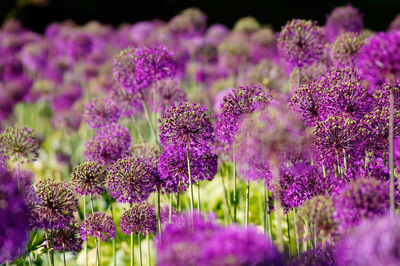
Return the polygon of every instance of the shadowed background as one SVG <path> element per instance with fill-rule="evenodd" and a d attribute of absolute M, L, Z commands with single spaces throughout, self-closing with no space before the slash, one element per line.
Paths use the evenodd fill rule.
<path fill-rule="evenodd" d="M 183 9 L 190 7 L 198 7 L 208 15 L 208 24 L 215 23 L 222 23 L 231 28 L 237 19 L 249 15 L 253 16 L 263 24 L 271 24 L 276 31 L 289 20 L 293 18 L 301 18 L 317 20 L 320 25 L 324 24 L 326 15 L 336 6 L 345 5 L 349 3 L 361 10 L 364 15 L 364 22 L 366 27 L 376 31 L 385 30 L 391 21 L 400 10 L 400 0 L 360 0 L 356 1 L 328 0 L 313 1 L 309 0 L 294 1 L 288 0 L 278 0 L 274 1 L 264 0 L 169 0 L 149 1 L 127 0 L 0 0 L 0 18 L 2 22 L 8 17 L 15 17 L 22 22 L 24 26 L 34 31 L 42 32 L 49 23 L 56 21 L 62 21 L 70 18 L 79 24 L 83 24 L 91 20 L 97 20 L 103 23 L 111 24 L 116 26 L 124 22 L 130 23 L 157 18 L 168 20 Z"/>

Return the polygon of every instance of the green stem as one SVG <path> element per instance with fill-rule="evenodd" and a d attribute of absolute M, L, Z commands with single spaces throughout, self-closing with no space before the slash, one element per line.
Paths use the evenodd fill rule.
<path fill-rule="evenodd" d="M 169 194 L 169 223 L 173 222 L 172 221 L 172 198 L 173 198 L 172 194 Z"/>
<path fill-rule="evenodd" d="M 179 180 L 178 186 L 177 201 L 177 211 L 178 215 L 180 212 L 180 208 L 181 210 L 180 205 L 180 198 L 181 190 L 180 192 L 181 183 Z"/>
<path fill-rule="evenodd" d="M 249 221 L 249 203 L 250 187 L 250 180 L 247 181 L 246 194 L 246 201 L 245 212 L 246 210 L 245 219 L 245 225 L 247 228 Z"/>
<path fill-rule="evenodd" d="M 394 193 L 394 139 L 394 94 L 392 85 L 390 89 L 389 106 L 389 154 L 389 158 L 390 190 L 390 209 L 392 214 L 396 213 L 395 212 Z"/>
<path fill-rule="evenodd" d="M 300 257 L 300 249 L 299 238 L 298 234 L 297 223 L 296 210 L 294 207 L 293 211 L 294 219 L 295 232 L 296 248 L 297 256 Z"/>
<path fill-rule="evenodd" d="M 284 251 L 284 243 L 282 225 L 282 211 L 280 195 L 281 191 L 280 181 L 279 174 L 279 163 L 277 159 L 278 158 L 274 156 L 271 158 L 271 162 L 273 178 L 272 182 L 275 187 L 277 196 L 275 200 L 275 210 L 277 222 L 277 246 L 279 251 L 282 252 Z"/>
<path fill-rule="evenodd" d="M 161 220 L 161 206 L 160 208 L 161 202 L 161 194 L 159 190 L 157 192 L 157 215 L 159 231 L 160 238 L 161 236 L 162 231 Z"/>
<path fill-rule="evenodd" d="M 233 192 L 233 200 L 234 204 L 233 217 L 233 222 L 236 223 L 237 221 L 237 189 L 236 185 L 237 181 L 236 174 L 236 168 L 235 151 L 233 147 L 232 149 L 232 153 L 233 161 L 232 165 L 233 179 L 233 187 L 234 185 Z"/>
<path fill-rule="evenodd" d="M 116 259 L 116 245 L 115 238 L 113 238 L 112 241 L 113 256 L 113 260 L 114 266 L 118 265 L 117 264 Z M 112 202 L 110 202 L 110 211 L 112 216 L 112 220 L 115 222 L 114 218 L 114 214 Z"/>
<path fill-rule="evenodd" d="M 51 242 L 49 236 L 47 232 L 45 232 L 46 239 L 47 241 L 48 255 L 49 265 L 51 266 L 55 265 L 52 262 L 51 256 L 52 258 L 51 251 Z"/>
<path fill-rule="evenodd" d="M 228 195 L 224 180 L 223 174 L 219 175 L 221 176 L 223 186 L 225 197 L 225 199 L 227 207 L 228 213 L 227 218 L 228 216 L 230 220 L 233 221 L 232 214 L 231 216 L 231 211 L 229 201 Z"/>
<path fill-rule="evenodd" d="M 153 142 L 158 143 L 158 141 L 156 135 L 156 131 L 154 127 L 149 114 L 148 107 L 145 100 L 143 93 L 141 93 L 142 103 L 145 113 L 147 121 L 150 127 L 152 135 L 155 141 Z"/>
<path fill-rule="evenodd" d="M 66 266 L 67 264 L 66 265 L 65 251 L 62 253 L 63 257 L 63 265 Z M 64 247 L 64 244 L 63 245 Z"/>
<path fill-rule="evenodd" d="M 142 266 L 142 256 L 141 241 L 141 237 L 139 233 L 138 235 L 138 240 L 139 250 L 139 254 L 140 266 Z"/>
<path fill-rule="evenodd" d="M 147 238 L 147 242 L 148 258 L 148 265 L 151 266 L 151 255 L 150 242 L 150 238 L 148 233 L 146 237 Z"/>
<path fill-rule="evenodd" d="M 199 216 L 201 212 L 201 207 L 200 192 L 200 183 L 198 183 L 197 186 L 197 199 L 198 201 L 197 210 Z"/>
<path fill-rule="evenodd" d="M 190 193 L 190 210 L 193 215 L 194 204 L 193 187 L 193 183 L 191 174 L 191 170 L 189 154 L 189 143 L 187 146 L 187 152 L 186 156 L 187 160 L 188 174 L 189 181 Z"/>
<path fill-rule="evenodd" d="M 264 232 L 264 236 L 267 232 L 267 190 L 265 184 L 264 187 L 264 196 L 263 213 L 263 220 Z"/>
<path fill-rule="evenodd" d="M 269 212 L 270 208 L 269 203 L 269 192 L 270 191 L 266 190 L 266 203 L 268 215 L 267 223 L 268 227 L 268 233 L 269 239 L 271 242 L 271 244 L 273 240 L 272 239 L 272 230 L 271 226 L 272 226 L 271 220 L 271 216 Z"/>
<path fill-rule="evenodd" d="M 133 266 L 134 266 L 134 238 L 133 233 L 130 234 L 131 240 L 131 248 L 130 265 Z"/>
<path fill-rule="evenodd" d="M 90 201 L 91 205 L 92 213 L 94 213 L 94 204 L 92 195 L 90 195 Z"/>
<path fill-rule="evenodd" d="M 289 215 L 289 211 L 286 216 L 286 220 L 288 231 L 288 249 L 289 259 L 292 256 L 291 251 L 291 239 L 290 230 Z"/>
<path fill-rule="evenodd" d="M 88 250 L 87 241 L 85 241 L 84 245 L 85 261 L 85 266 L 88 266 Z M 84 221 L 86 218 L 86 196 L 83 196 L 83 201 L 84 201 L 83 205 Z"/>

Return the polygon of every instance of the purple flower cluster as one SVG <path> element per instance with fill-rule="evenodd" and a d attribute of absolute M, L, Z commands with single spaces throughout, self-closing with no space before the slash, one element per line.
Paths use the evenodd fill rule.
<path fill-rule="evenodd" d="M 86 217 L 81 226 L 80 234 L 82 239 L 86 241 L 90 238 L 88 237 L 100 238 L 104 241 L 108 241 L 108 239 L 114 239 L 116 233 L 116 229 L 112 217 L 104 213 L 96 212 L 91 214 Z"/>
<path fill-rule="evenodd" d="M 290 21 L 284 26 L 279 34 L 278 40 L 278 50 L 284 59 L 294 66 L 300 68 L 306 65 L 308 65 L 318 60 L 322 55 L 325 42 L 325 37 L 320 28 L 316 24 L 316 22 L 296 19 Z"/>
<path fill-rule="evenodd" d="M 154 208 L 146 204 L 133 204 L 130 208 L 125 210 L 121 217 L 121 229 L 124 233 L 128 235 L 132 233 L 136 235 L 142 234 L 143 235 L 151 234 L 156 231 L 157 223 L 157 219 L 156 214 Z"/>
<path fill-rule="evenodd" d="M 30 223 L 33 230 L 39 229 L 50 230 L 65 228 L 73 221 L 73 214 L 76 209 L 78 202 L 74 193 L 70 187 L 64 182 L 60 182 L 49 179 L 43 181 L 40 181 L 32 187 L 32 191 L 29 196 L 29 202 L 31 207 L 30 214 Z"/>
<path fill-rule="evenodd" d="M 283 265 L 281 256 L 275 247 L 261 234 L 257 232 L 255 228 L 251 227 L 244 229 L 237 226 L 223 227 L 218 225 L 213 221 L 207 221 L 201 216 L 184 213 L 180 216 L 176 217 L 173 224 L 167 224 L 163 233 L 162 238 L 157 238 L 156 246 L 157 248 L 157 257 L 159 265 Z"/>
<path fill-rule="evenodd" d="M 350 5 L 343 7 L 339 7 L 335 8 L 332 12 L 327 18 L 325 28 L 324 28 L 328 39 L 332 41 L 338 36 L 346 32 L 360 33 L 363 28 L 363 23 L 362 16 L 359 11 L 359 10 Z"/>
<path fill-rule="evenodd" d="M 60 252 L 67 252 L 67 251 L 75 253 L 80 251 L 82 248 L 82 242 L 83 242 L 79 235 L 80 231 L 80 226 L 76 223 L 75 222 L 68 225 L 64 228 L 55 229 L 53 232 L 53 246 L 54 250 L 56 250 Z"/>
<path fill-rule="evenodd" d="M 0 196 L 1 200 L 0 209 L 0 264 L 4 263 L 7 261 L 12 261 L 25 253 L 25 248 L 28 242 L 29 232 L 29 224 L 28 220 L 29 214 L 28 206 L 25 195 L 19 191 L 17 182 L 7 170 L 1 167 L 0 168 Z"/>
<path fill-rule="evenodd" d="M 111 166 L 107 175 L 108 177 L 108 189 L 111 197 L 116 198 L 118 202 L 138 203 L 145 201 L 151 193 L 155 191 L 157 184 L 157 170 L 150 160 L 135 156 L 131 156 L 120 159 Z"/>
<path fill-rule="evenodd" d="M 355 67 L 358 59 L 358 56 L 364 43 L 363 39 L 357 34 L 350 32 L 339 35 L 333 44 L 331 49 L 330 56 L 333 63 L 336 67 Z"/>
<path fill-rule="evenodd" d="M 89 126 L 89 127 L 94 129 L 99 128 L 111 123 L 116 123 L 121 116 L 119 107 L 118 103 L 114 101 L 114 99 L 106 97 L 96 97 L 89 102 L 85 107 L 85 110 L 82 116 Z"/>
<path fill-rule="evenodd" d="M 106 168 L 102 165 L 95 162 L 86 161 L 75 167 L 72 173 L 71 178 L 72 185 L 76 192 L 80 195 L 90 195 L 94 196 L 99 195 L 103 193 L 105 189 L 105 187 L 107 172 Z"/>
<path fill-rule="evenodd" d="M 90 161 L 97 162 L 103 165 L 110 166 L 119 159 L 125 157 L 127 154 L 131 143 L 131 139 L 128 130 L 116 123 L 108 124 L 98 130 L 92 140 L 86 143 L 85 148 L 85 160 Z"/>

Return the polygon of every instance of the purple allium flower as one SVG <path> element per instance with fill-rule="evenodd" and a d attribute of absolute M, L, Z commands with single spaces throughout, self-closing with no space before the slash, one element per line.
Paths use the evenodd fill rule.
<path fill-rule="evenodd" d="M 233 28 L 233 31 L 237 31 L 242 32 L 248 34 L 250 34 L 260 29 L 261 27 L 261 26 L 257 20 L 253 17 L 249 16 L 241 18 L 238 20 L 237 20 Z"/>
<path fill-rule="evenodd" d="M 156 106 L 157 112 L 164 112 L 170 105 L 175 104 L 186 101 L 186 94 L 179 84 L 178 80 L 172 79 L 165 79 L 157 83 Z M 150 99 L 146 102 L 150 102 L 152 108 L 154 105 L 153 96 L 153 91 L 149 89 L 147 97 Z"/>
<path fill-rule="evenodd" d="M 61 130 L 68 130 L 72 132 L 76 132 L 79 128 L 81 123 L 81 118 L 82 112 L 79 110 L 72 109 L 68 110 L 65 110 L 54 113 L 52 118 L 51 120 L 51 124 L 53 128 Z"/>
<path fill-rule="evenodd" d="M 358 126 L 356 121 L 344 114 L 342 115 L 334 116 L 328 115 L 326 120 L 316 123 L 314 130 L 314 141 L 317 148 L 324 158 L 321 160 L 325 161 L 330 160 L 337 164 L 343 162 L 344 158 L 348 158 L 350 156 L 348 155 L 355 156 L 364 150 L 360 146 L 360 141 L 358 131 Z"/>
<path fill-rule="evenodd" d="M 219 64 L 222 64 L 225 68 L 229 69 L 236 79 L 239 74 L 239 69 L 249 61 L 249 57 L 250 47 L 248 37 L 244 32 L 231 32 L 218 47 L 219 57 Z M 237 80 L 234 80 L 235 84 L 237 83 Z"/>
<path fill-rule="evenodd" d="M 331 193 L 336 191 L 338 186 L 338 182 L 330 176 L 323 177 L 323 175 L 316 166 L 312 166 L 311 164 L 302 162 L 296 162 L 292 165 L 281 168 L 280 173 L 281 195 L 282 205 L 285 211 L 292 209 L 301 205 L 305 201 L 312 198 L 317 195 L 331 194 Z"/>
<path fill-rule="evenodd" d="M 181 102 L 181 103 L 170 106 L 162 115 L 158 122 L 159 126 L 159 130 L 160 140 L 164 147 L 171 145 L 182 147 L 185 150 L 187 146 L 194 147 L 200 147 L 214 140 L 214 130 L 209 117 L 207 114 L 208 108 L 199 104 L 187 102 Z"/>
<path fill-rule="evenodd" d="M 21 127 L 14 125 L 15 126 L 5 128 L 3 132 L 1 132 L 0 137 L 0 155 L 6 156 L 10 159 L 24 162 L 24 161 L 28 162 L 35 161 L 38 156 L 39 144 L 37 139 L 29 128 Z"/>
<path fill-rule="evenodd" d="M 81 228 L 80 234 L 82 239 L 86 241 L 91 237 L 100 238 L 104 241 L 108 241 L 108 239 L 114 239 L 116 232 L 116 228 L 112 219 L 112 217 L 104 213 L 98 212 L 94 212 L 96 213 L 89 214 L 83 222 Z"/>
<path fill-rule="evenodd" d="M 111 197 L 116 198 L 118 202 L 139 203 L 145 201 L 154 190 L 157 184 L 157 172 L 151 161 L 137 156 L 131 156 L 119 160 L 110 167 L 108 174 L 108 188 Z"/>
<path fill-rule="evenodd" d="M 61 252 L 67 252 L 67 251 L 75 253 L 80 251 L 82 248 L 82 242 L 83 242 L 79 235 L 80 231 L 80 226 L 75 222 L 74 222 L 64 227 L 66 228 L 55 229 L 53 232 L 53 246 L 54 250 Z"/>
<path fill-rule="evenodd" d="M 293 84 L 292 88 L 298 89 L 297 83 L 299 82 L 300 85 L 305 85 L 314 81 L 321 77 L 321 76 L 325 74 L 330 70 L 330 66 L 327 63 L 320 60 L 313 63 L 309 65 L 305 66 L 299 71 L 299 69 L 297 68 L 293 69 L 290 75 L 290 80 L 291 84 Z M 299 72 L 300 74 L 300 80 L 299 77 Z"/>
<path fill-rule="evenodd" d="M 85 110 L 83 114 L 84 119 L 88 123 L 89 127 L 93 129 L 95 128 L 99 128 L 111 123 L 116 123 L 121 116 L 120 112 L 120 108 L 118 103 L 114 101 L 114 99 L 107 97 L 96 97 L 89 102 L 89 103 L 85 105 Z"/>
<path fill-rule="evenodd" d="M 179 14 L 170 20 L 168 24 L 168 28 L 172 35 L 179 38 L 189 38 L 200 35 L 203 33 L 206 27 L 207 16 L 199 9 L 195 8 L 187 8 Z"/>
<path fill-rule="evenodd" d="M 300 258 L 298 258 L 293 261 L 288 265 L 292 266 L 335 266 L 336 264 L 335 265 L 334 251 L 332 247 L 327 247 L 323 248 L 319 246 L 317 248 L 307 251 L 301 254 Z"/>
<path fill-rule="evenodd" d="M 121 51 L 119 54 L 115 56 L 112 66 L 113 71 L 113 75 L 115 79 L 119 84 L 119 85 L 130 93 L 135 94 L 139 91 L 138 83 L 136 79 L 136 75 L 137 51 L 136 49 L 130 47 Z"/>
<path fill-rule="evenodd" d="M 368 43 L 363 46 L 360 53 L 357 67 L 361 76 L 370 82 L 370 84 L 373 88 L 378 87 L 385 82 L 391 82 L 400 79 L 400 31 L 394 31 L 386 33 L 381 32 L 370 38 Z"/>
<path fill-rule="evenodd" d="M 157 223 L 157 219 L 156 214 L 154 208 L 146 204 L 133 204 L 130 208 L 125 210 L 121 217 L 121 229 L 124 233 L 128 235 L 132 233 L 136 235 L 142 234 L 143 235 L 151 234 L 156 231 Z"/>
<path fill-rule="evenodd" d="M 335 218 L 343 231 L 360 223 L 364 219 L 370 219 L 375 217 L 384 215 L 389 209 L 389 183 L 372 178 L 358 178 L 360 179 L 353 180 L 345 186 L 343 188 L 338 195 L 334 196 Z M 398 206 L 398 196 L 396 199 L 396 206 Z"/>
<path fill-rule="evenodd" d="M 137 45 L 142 45 L 148 42 L 152 34 L 155 30 L 156 29 L 156 25 L 154 23 L 145 21 L 134 23 L 130 28 L 129 36 L 133 43 Z"/>
<path fill-rule="evenodd" d="M 99 195 L 103 193 L 105 189 L 104 187 L 106 182 L 107 170 L 104 166 L 98 163 L 94 162 L 86 161 L 75 167 L 72 173 L 71 179 L 72 185 L 76 192 L 80 195 L 90 195 L 94 196 Z"/>
<path fill-rule="evenodd" d="M 76 84 L 69 84 L 65 86 L 63 86 L 61 91 L 57 92 L 57 94 L 52 100 L 52 108 L 55 112 L 67 110 L 70 110 L 74 103 L 81 98 L 82 94 L 82 89 L 80 85 Z"/>
<path fill-rule="evenodd" d="M 333 63 L 336 67 L 355 67 L 358 59 L 358 56 L 364 43 L 364 41 L 358 34 L 349 32 L 339 35 L 333 44 L 330 52 L 330 56 Z"/>
<path fill-rule="evenodd" d="M 32 191 L 28 198 L 31 206 L 30 222 L 33 230 L 39 229 L 50 230 L 64 228 L 73 221 L 73 214 L 77 207 L 78 201 L 72 189 L 64 182 L 60 182 L 49 179 L 41 181 L 32 187 Z"/>
<path fill-rule="evenodd" d="M 355 8 L 350 4 L 344 7 L 339 7 L 335 8 L 327 18 L 325 28 L 326 34 L 328 39 L 332 41 L 336 39 L 336 37 L 346 32 L 360 33 L 363 28 L 363 23 L 362 16 L 357 8 Z"/>
<path fill-rule="evenodd" d="M 12 261 L 25 253 L 25 248 L 28 242 L 29 232 L 28 213 L 29 213 L 25 195 L 18 189 L 18 185 L 16 179 L 4 168 L 0 167 L 0 196 L 1 200 L 0 209 L 0 264 L 4 263 L 7 261 Z"/>
<path fill-rule="evenodd" d="M 283 265 L 283 263 L 281 255 L 275 246 L 261 233 L 257 232 L 256 228 L 253 227 L 243 228 L 233 224 L 232 226 L 218 230 L 204 246 L 201 252 L 201 258 L 198 265 L 222 266 L 237 265 L 243 266 L 248 265 Z"/>
<path fill-rule="evenodd" d="M 345 236 L 342 240 L 336 247 L 335 259 L 338 266 L 357 265 L 396 265 L 400 264 L 399 254 L 400 252 L 400 248 L 398 244 L 400 241 L 400 221 L 399 216 L 386 214 L 385 216 L 375 219 L 370 219 L 363 222 L 362 224 L 355 228 L 353 232 Z"/>
<path fill-rule="evenodd" d="M 302 67 L 310 64 L 319 59 L 323 53 L 325 38 L 320 28 L 315 24 L 317 22 L 295 19 L 288 22 L 282 29 L 278 38 L 278 48 L 281 55 L 295 67 Z"/>
<path fill-rule="evenodd" d="M 217 116 L 216 135 L 218 141 L 229 146 L 233 143 L 236 135 L 239 130 L 241 122 L 244 116 L 264 107 L 268 104 L 271 98 L 258 87 L 254 86 L 252 87 L 240 87 L 232 91 L 225 96 L 221 105 L 221 113 Z"/>
<path fill-rule="evenodd" d="M 21 60 L 24 65 L 30 72 L 34 73 L 41 74 L 40 72 L 45 71 L 46 65 L 47 67 L 48 53 L 48 48 L 45 42 L 39 42 L 37 43 L 32 43 L 25 45 L 20 55 L 21 56 Z"/>
<path fill-rule="evenodd" d="M 163 185 L 168 191 L 172 191 L 176 193 L 185 191 L 189 185 L 189 181 L 187 157 L 187 153 L 186 149 L 181 149 L 172 145 L 164 150 L 159 159 L 158 170 L 161 180 L 164 184 Z M 215 154 L 209 148 L 201 151 L 194 149 L 188 149 L 191 174 L 193 182 L 197 182 L 203 180 L 207 180 L 211 181 L 217 173 L 218 167 L 218 156 Z"/>
<path fill-rule="evenodd" d="M 162 233 L 162 239 L 158 235 L 156 238 L 157 260 L 158 265 L 163 266 L 169 266 L 174 265 L 178 266 L 197 265 L 199 264 L 201 257 L 201 253 L 203 248 L 217 231 L 217 230 L 221 228 L 212 221 L 207 221 L 201 216 L 185 213 L 183 213 L 175 219 L 173 223 L 164 225 L 166 226 Z"/>
<path fill-rule="evenodd" d="M 138 112 L 138 113 L 142 111 L 143 107 L 141 96 L 138 94 L 133 94 L 128 92 L 128 91 L 117 86 L 114 86 L 111 90 L 110 94 L 109 95 L 112 100 L 113 101 L 117 103 L 118 103 L 119 110 L 121 117 L 128 117 L 133 115 Z"/>
<path fill-rule="evenodd" d="M 312 239 L 314 235 L 310 231 L 310 224 L 311 224 L 315 232 L 318 242 L 327 243 L 334 242 L 336 238 L 337 234 L 337 229 L 338 225 L 334 218 L 334 214 L 335 208 L 333 204 L 332 197 L 327 197 L 322 195 L 318 195 L 304 202 L 302 206 L 299 209 L 297 214 L 298 218 L 297 223 L 299 231 L 299 238 L 305 241 Z"/>
<path fill-rule="evenodd" d="M 387 30 L 392 31 L 400 30 L 400 14 L 398 14 L 393 20 L 390 24 L 389 27 L 389 29 Z"/>
<path fill-rule="evenodd" d="M 106 125 L 99 130 L 95 135 L 92 140 L 86 143 L 85 148 L 85 159 L 88 161 L 92 161 L 97 162 L 103 165 L 110 166 L 119 159 L 125 157 L 127 154 L 131 143 L 131 139 L 128 130 L 116 123 Z"/>
<path fill-rule="evenodd" d="M 89 34 L 84 32 L 78 31 L 74 33 L 68 38 L 67 49 L 68 54 L 73 58 L 79 60 L 85 58 L 89 55 L 91 54 L 94 49 L 94 42 L 93 37 Z"/>
<path fill-rule="evenodd" d="M 205 37 L 207 40 L 215 45 L 219 45 L 225 38 L 228 35 L 229 31 L 225 25 L 219 24 L 212 24 L 207 30 L 205 34 Z"/>
<path fill-rule="evenodd" d="M 135 74 L 137 83 L 140 88 L 144 88 L 148 86 L 153 83 L 166 78 L 175 76 L 176 69 L 176 65 L 173 53 L 163 46 L 155 47 L 150 46 L 146 46 L 146 47 L 138 49 L 136 53 L 136 59 Z"/>

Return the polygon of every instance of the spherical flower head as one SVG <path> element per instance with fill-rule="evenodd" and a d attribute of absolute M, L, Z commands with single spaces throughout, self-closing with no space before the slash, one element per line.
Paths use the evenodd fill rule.
<path fill-rule="evenodd" d="M 3 132 L 1 132 L 0 137 L 0 155 L 5 156 L 12 160 L 23 162 L 28 162 L 35 161 L 38 156 L 39 145 L 38 140 L 31 130 L 29 128 L 21 127 L 14 125 L 15 126 L 5 128 Z"/>
<path fill-rule="evenodd" d="M 135 204 L 129 208 L 125 210 L 121 217 L 121 229 L 124 233 L 128 235 L 132 233 L 136 235 L 142 234 L 144 236 L 148 234 L 151 234 L 156 231 L 157 223 L 157 219 L 156 214 L 154 208 L 146 204 Z"/>
<path fill-rule="evenodd" d="M 136 63 L 135 70 L 135 74 L 137 83 L 140 88 L 145 88 L 154 82 L 170 77 L 170 78 L 175 76 L 176 68 L 176 64 L 174 58 L 174 54 L 165 47 L 163 46 L 154 47 L 152 46 L 146 46 L 146 47 L 138 49 L 136 53 L 137 58 Z"/>
<path fill-rule="evenodd" d="M 393 20 L 390 24 L 389 27 L 389 31 L 393 31 L 400 30 L 400 14 L 398 14 Z"/>
<path fill-rule="evenodd" d="M 261 233 L 257 232 L 256 227 L 250 227 L 244 228 L 236 225 L 231 226 L 226 228 L 222 228 L 214 234 L 201 251 L 201 259 L 199 265 L 205 266 L 208 265 L 216 266 L 251 265 L 283 265 L 283 263 L 281 255 L 275 246 Z"/>
<path fill-rule="evenodd" d="M 18 257 L 22 256 L 25 253 L 25 249 L 28 242 L 29 232 L 28 213 L 29 213 L 25 195 L 18 188 L 17 180 L 4 168 L 0 167 L 0 196 L 1 200 L 0 209 L 0 264 L 4 263 L 7 261 L 12 261 Z"/>
<path fill-rule="evenodd" d="M 106 167 L 96 162 L 86 161 L 75 167 L 72 173 L 71 179 L 72 185 L 76 192 L 80 195 L 90 195 L 94 196 L 99 195 L 103 193 L 105 189 L 104 187 L 106 182 L 107 171 Z"/>
<path fill-rule="evenodd" d="M 104 241 L 108 241 L 110 239 L 114 239 L 116 232 L 116 228 L 111 216 L 104 213 L 98 212 L 94 212 L 96 213 L 89 214 L 83 222 L 81 228 L 80 234 L 82 239 L 86 241 L 90 238 L 88 237 L 100 238 Z"/>
<path fill-rule="evenodd" d="M 157 94 L 155 98 L 157 104 L 155 104 L 157 112 L 163 113 L 170 105 L 175 104 L 186 101 L 186 94 L 179 84 L 178 80 L 174 79 L 165 79 L 157 82 Z M 147 95 L 148 101 L 146 102 L 150 102 L 152 109 L 154 106 L 153 91 L 149 90 Z"/>
<path fill-rule="evenodd" d="M 261 26 L 257 20 L 253 17 L 249 16 L 241 18 L 234 24 L 233 31 L 238 31 L 243 32 L 247 34 L 250 34 L 256 31 L 261 28 Z"/>
<path fill-rule="evenodd" d="M 364 43 L 364 41 L 358 34 L 349 32 L 339 35 L 333 44 L 331 50 L 330 54 L 333 64 L 337 67 L 355 67 L 358 59 L 358 56 Z"/>
<path fill-rule="evenodd" d="M 54 250 L 64 253 L 69 251 L 74 253 L 79 252 L 82 248 L 82 242 L 83 242 L 79 235 L 80 231 L 80 226 L 75 222 L 73 222 L 65 227 L 65 228 L 56 229 L 52 231 L 53 233 L 53 246 Z"/>
<path fill-rule="evenodd" d="M 321 122 L 317 122 L 313 132 L 315 145 L 320 153 L 324 155 L 324 160 L 330 160 L 342 162 L 344 158 L 347 158 L 349 154 L 356 156 L 362 151 L 359 138 L 357 121 L 356 121 L 344 114 L 342 115 L 334 116 L 328 115 L 327 119 Z"/>
<path fill-rule="evenodd" d="M 189 184 L 188 164 L 187 155 L 189 155 L 189 159 L 192 181 L 195 182 L 206 180 L 211 181 L 217 173 L 218 169 L 218 156 L 212 152 L 210 148 L 203 150 L 189 149 L 189 151 L 171 145 L 163 151 L 159 159 L 158 166 L 158 171 L 160 174 L 160 178 L 163 183 L 163 186 L 166 191 L 172 191 L 176 193 L 185 191 Z"/>
<path fill-rule="evenodd" d="M 116 55 L 113 61 L 112 66 L 113 74 L 114 78 L 119 84 L 122 88 L 126 90 L 130 93 L 135 94 L 138 92 L 139 88 L 137 82 L 135 73 L 136 71 L 137 54 L 137 50 L 131 47 L 127 48 L 127 49 L 120 51 L 118 55 Z"/>
<path fill-rule="evenodd" d="M 311 223 L 315 231 L 317 237 L 317 241 L 321 241 L 323 243 L 331 243 L 335 241 L 337 233 L 337 229 L 338 225 L 333 215 L 334 215 L 335 208 L 333 204 L 332 197 L 327 197 L 323 195 L 318 195 L 304 202 L 302 206 L 298 209 L 298 216 L 297 225 L 299 229 L 299 238 L 305 241 L 312 239 L 313 235 L 310 231 L 309 227 Z"/>
<path fill-rule="evenodd" d="M 206 39 L 210 42 L 215 45 L 219 45 L 225 38 L 228 35 L 229 31 L 225 25 L 219 24 L 214 24 L 209 27 L 208 28 L 206 33 L 205 34 Z"/>
<path fill-rule="evenodd" d="M 336 246 L 335 258 L 337 266 L 352 265 L 398 265 L 400 262 L 399 255 L 400 249 L 398 244 L 400 240 L 400 221 L 399 216 L 395 215 L 387 214 L 385 216 L 374 219 L 366 220 L 356 227 L 352 233 L 344 236 L 340 243 Z"/>
<path fill-rule="evenodd" d="M 86 143 L 85 148 L 85 159 L 88 161 L 94 161 L 106 166 L 110 166 L 119 159 L 125 157 L 129 149 L 131 143 L 131 139 L 128 130 L 116 123 L 106 125 L 99 130 L 95 135 L 92 140 Z"/>
<path fill-rule="evenodd" d="M 308 65 L 316 61 L 322 56 L 325 42 L 325 38 L 321 30 L 316 23 L 317 22 L 295 19 L 288 22 L 282 29 L 278 38 L 278 49 L 281 55 L 292 65 L 300 68 L 306 65 Z"/>
<path fill-rule="evenodd" d="M 353 180 L 344 187 L 337 196 L 334 197 L 334 205 L 336 209 L 335 214 L 335 218 L 339 225 L 341 230 L 345 230 L 358 224 L 364 219 L 371 219 L 385 214 L 389 209 L 389 183 L 372 178 L 358 178 L 360 179 Z M 398 206 L 398 198 L 397 201 L 396 206 Z"/>
<path fill-rule="evenodd" d="M 393 31 L 385 33 L 381 32 L 370 38 L 368 43 L 363 46 L 360 53 L 357 66 L 359 72 L 362 77 L 369 81 L 371 88 L 377 88 L 385 82 L 392 82 L 400 79 L 400 31 Z"/>
<path fill-rule="evenodd" d="M 29 202 L 31 206 L 30 222 L 33 230 L 39 229 L 50 230 L 65 228 L 70 224 L 73 219 L 73 214 L 76 209 L 78 202 L 74 193 L 70 187 L 64 182 L 60 182 L 50 179 L 41 181 L 32 187 L 32 191 L 29 197 Z"/>
<path fill-rule="evenodd" d="M 240 87 L 226 94 L 220 107 L 221 111 L 217 118 L 216 129 L 216 136 L 219 142 L 230 146 L 233 142 L 237 133 L 239 130 L 240 124 L 245 115 L 253 112 L 258 109 L 260 109 L 267 105 L 270 101 L 271 97 L 265 93 L 257 85 L 252 87 Z"/>
<path fill-rule="evenodd" d="M 175 265 L 179 266 L 194 265 L 198 265 L 201 257 L 201 252 L 203 248 L 217 231 L 220 227 L 213 222 L 215 221 L 206 221 L 203 216 L 199 216 L 195 214 L 183 213 L 179 216 L 177 216 L 173 223 L 166 225 L 162 233 L 162 239 L 158 234 L 156 238 L 157 260 L 158 265 L 163 266 Z"/>
<path fill-rule="evenodd" d="M 94 49 L 94 42 L 93 38 L 90 34 L 80 31 L 78 31 L 74 33 L 68 38 L 67 51 L 68 53 L 73 59 L 78 60 L 88 57 L 91 54 Z"/>
<path fill-rule="evenodd" d="M 170 32 L 174 35 L 179 38 L 189 38 L 197 36 L 202 34 L 206 27 L 207 16 L 199 9 L 195 8 L 187 8 L 179 14 L 173 18 L 171 20 L 168 24 L 168 28 Z"/>
<path fill-rule="evenodd" d="M 46 70 L 46 68 L 48 61 L 48 48 L 45 42 L 39 42 L 37 43 L 30 43 L 24 46 L 23 50 L 21 52 L 20 57 L 21 55 L 21 60 L 25 67 L 31 72 L 35 73 L 39 73 Z"/>
<path fill-rule="evenodd" d="M 107 97 L 96 97 L 89 102 L 89 103 L 85 105 L 85 109 L 83 114 L 84 120 L 88 123 L 89 127 L 93 129 L 102 127 L 108 124 L 117 122 L 121 115 L 120 108 L 118 103 L 114 101 L 114 99 Z"/>
<path fill-rule="evenodd" d="M 166 147 L 170 145 L 178 146 L 184 148 L 188 146 L 195 147 L 202 146 L 214 140 L 214 129 L 207 113 L 208 109 L 207 107 L 196 103 L 184 102 L 171 105 L 162 115 L 158 122 L 159 126 L 159 132 L 160 140 L 163 146 Z"/>
<path fill-rule="evenodd" d="M 291 266 L 311 266 L 309 265 L 316 266 L 333 266 L 337 265 L 335 263 L 334 252 L 333 248 L 328 246 L 328 247 L 323 248 L 319 246 L 317 248 L 302 253 L 300 257 L 296 259 L 289 264 Z"/>
<path fill-rule="evenodd" d="M 137 203 L 145 201 L 154 190 L 157 184 L 157 172 L 151 161 L 141 157 L 131 156 L 119 160 L 113 164 L 108 173 L 108 189 L 111 197 L 116 198 L 118 202 Z"/>
<path fill-rule="evenodd" d="M 285 211 L 301 206 L 303 202 L 314 197 L 314 196 L 321 195 L 330 194 L 336 191 L 339 184 L 332 176 L 323 177 L 323 175 L 316 166 L 313 166 L 309 163 L 298 161 L 287 167 L 281 167 L 280 173 L 281 197 L 282 205 Z"/>
<path fill-rule="evenodd" d="M 343 33 L 348 32 L 360 33 L 363 28 L 363 24 L 362 15 L 357 8 L 353 8 L 350 4 L 344 7 L 339 7 L 335 8 L 332 12 L 327 18 L 325 28 L 326 34 L 329 40 L 333 41 L 338 36 Z"/>

